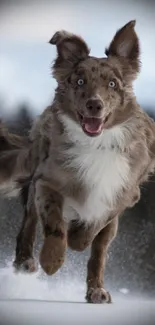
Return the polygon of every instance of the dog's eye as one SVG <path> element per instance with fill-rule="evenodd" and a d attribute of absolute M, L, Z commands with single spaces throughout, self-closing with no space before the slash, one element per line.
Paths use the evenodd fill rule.
<path fill-rule="evenodd" d="M 113 88 L 117 85 L 116 84 L 114 81 L 110 81 L 109 83 L 109 87 L 112 88 Z"/>
<path fill-rule="evenodd" d="M 82 79 L 78 79 L 77 82 L 78 85 L 81 86 L 84 84 L 84 80 Z"/>

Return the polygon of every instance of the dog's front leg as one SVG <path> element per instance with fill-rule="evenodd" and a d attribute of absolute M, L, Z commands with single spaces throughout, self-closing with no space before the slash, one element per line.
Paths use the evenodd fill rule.
<path fill-rule="evenodd" d="M 87 277 L 87 292 L 86 299 L 88 302 L 95 303 L 110 303 L 111 301 L 111 297 L 109 293 L 104 289 L 104 273 L 106 258 L 107 250 L 109 245 L 114 238 L 117 232 L 118 222 L 118 218 L 116 217 L 103 229 L 102 229 L 94 239 L 92 243 L 91 251 L 91 255 L 89 261 L 88 260 Z"/>
<path fill-rule="evenodd" d="M 63 199 L 60 194 L 53 190 L 42 182 L 40 179 L 36 183 L 35 201 L 37 212 L 41 219 L 43 227 L 45 239 L 44 240 L 43 246 L 41 250 L 40 257 L 40 262 L 41 266 L 45 272 L 49 275 L 54 274 L 62 265 L 64 261 L 67 243 L 67 234 L 66 227 L 62 215 L 62 211 Z"/>

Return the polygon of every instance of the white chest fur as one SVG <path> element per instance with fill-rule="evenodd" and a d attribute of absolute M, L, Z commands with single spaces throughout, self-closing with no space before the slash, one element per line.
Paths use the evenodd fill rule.
<path fill-rule="evenodd" d="M 70 154 L 73 158 L 70 164 L 72 167 L 76 167 L 78 179 L 88 188 L 88 194 L 82 206 L 78 201 L 71 198 L 66 198 L 64 204 L 64 218 L 68 221 L 78 217 L 79 221 L 83 221 L 88 223 L 101 221 L 101 218 L 106 219 L 116 207 L 116 197 L 121 194 L 123 187 L 128 184 L 130 169 L 128 161 L 121 151 L 116 147 L 122 145 L 125 139 L 124 137 L 123 130 L 119 127 L 106 131 L 100 136 L 93 139 L 88 137 L 80 130 L 76 129 L 74 124 L 74 130 L 71 137 L 73 141 L 75 137 L 76 145 L 67 151 L 69 156 Z M 67 131 L 71 133 L 71 125 L 69 125 Z"/>

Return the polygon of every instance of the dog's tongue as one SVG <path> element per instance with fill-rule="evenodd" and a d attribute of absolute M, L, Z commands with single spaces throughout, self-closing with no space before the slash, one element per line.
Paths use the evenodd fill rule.
<path fill-rule="evenodd" d="M 92 118 L 94 117 L 88 118 L 90 117 L 85 117 L 83 120 L 83 124 L 84 128 L 86 131 L 87 132 L 91 134 L 96 134 L 100 132 L 102 127 L 102 120 L 98 118 Z"/>

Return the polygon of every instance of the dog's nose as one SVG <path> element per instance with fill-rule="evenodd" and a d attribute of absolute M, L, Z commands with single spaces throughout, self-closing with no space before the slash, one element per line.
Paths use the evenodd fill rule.
<path fill-rule="evenodd" d="M 98 114 L 103 108 L 103 102 L 99 99 L 89 99 L 86 104 L 87 109 L 89 112 L 90 113 L 94 115 Z"/>

